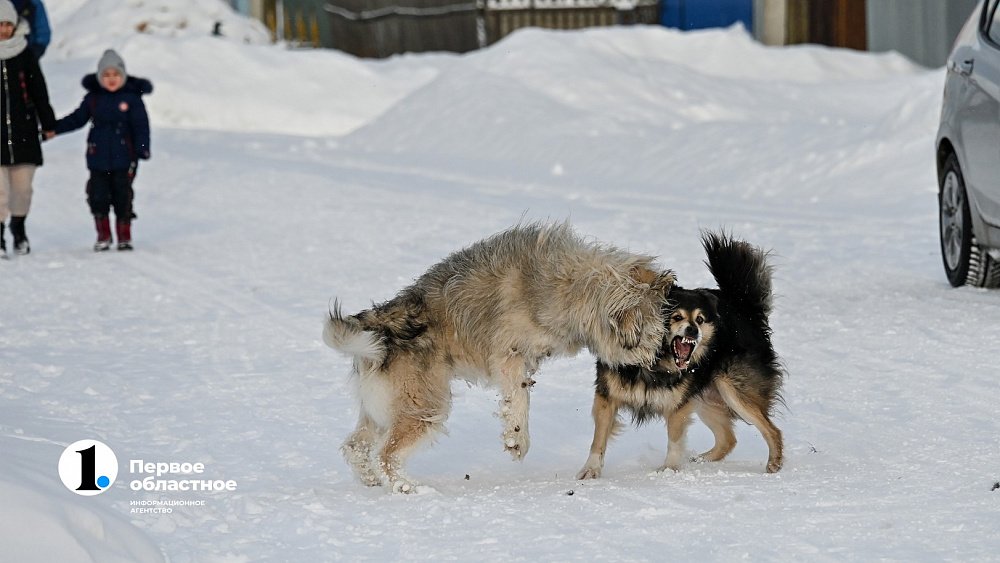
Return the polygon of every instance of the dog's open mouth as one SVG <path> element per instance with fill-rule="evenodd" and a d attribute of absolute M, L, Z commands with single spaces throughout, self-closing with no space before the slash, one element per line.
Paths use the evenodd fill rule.
<path fill-rule="evenodd" d="M 689 337 L 675 336 L 672 342 L 672 347 L 674 359 L 678 369 L 682 370 L 686 369 L 690 360 L 692 354 L 698 342 L 694 339 Z"/>

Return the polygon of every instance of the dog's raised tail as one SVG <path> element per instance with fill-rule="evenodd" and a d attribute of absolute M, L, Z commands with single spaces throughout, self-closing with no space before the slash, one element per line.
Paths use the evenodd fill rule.
<path fill-rule="evenodd" d="M 768 263 L 767 252 L 742 240 L 737 240 L 724 232 L 719 233 L 704 231 L 702 235 L 702 243 L 707 256 L 706 263 L 715 278 L 721 292 L 738 300 L 745 310 L 758 311 L 766 317 L 772 312 L 772 268 Z"/>
<path fill-rule="evenodd" d="M 371 331 L 365 330 L 360 321 L 354 317 L 343 317 L 339 302 L 335 301 L 324 326 L 323 333 L 323 341 L 330 347 L 353 357 L 366 359 L 375 362 L 382 362 L 385 357 L 385 349 L 377 334 Z"/>

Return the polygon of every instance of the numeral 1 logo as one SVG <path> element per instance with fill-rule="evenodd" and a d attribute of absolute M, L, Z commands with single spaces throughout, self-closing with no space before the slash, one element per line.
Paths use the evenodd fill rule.
<path fill-rule="evenodd" d="M 80 440 L 67 447 L 63 452 L 59 460 L 58 468 L 60 477 L 64 485 L 71 491 L 79 495 L 90 496 L 99 494 L 110 488 L 117 476 L 118 470 L 118 463 L 117 458 L 111 448 L 101 442 L 94 440 Z"/>

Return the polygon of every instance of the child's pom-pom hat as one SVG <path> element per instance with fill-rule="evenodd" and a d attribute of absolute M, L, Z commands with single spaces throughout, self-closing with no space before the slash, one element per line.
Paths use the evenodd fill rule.
<path fill-rule="evenodd" d="M 112 49 L 108 49 L 103 54 L 99 60 L 98 65 L 98 78 L 105 70 L 113 68 L 118 71 L 124 80 L 127 76 L 124 61 L 120 55 Z"/>

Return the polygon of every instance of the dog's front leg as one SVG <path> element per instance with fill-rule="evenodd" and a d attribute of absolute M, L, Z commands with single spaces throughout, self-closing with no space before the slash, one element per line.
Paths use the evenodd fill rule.
<path fill-rule="evenodd" d="M 516 461 L 522 460 L 527 453 L 530 446 L 530 439 L 528 429 L 528 417 L 530 394 L 530 390 L 535 381 L 529 378 L 525 362 L 513 349 L 510 355 L 500 363 L 500 378 L 501 396 L 499 408 L 499 414 L 504 426 L 502 437 L 505 449 L 512 457 Z"/>
<path fill-rule="evenodd" d="M 675 471 L 679 470 L 685 458 L 686 446 L 686 431 L 691 422 L 691 417 L 695 408 L 694 402 L 690 401 L 674 410 L 664 413 L 667 428 L 668 440 L 667 453 L 664 463 L 657 471 L 663 471 L 669 469 Z"/>
<path fill-rule="evenodd" d="M 577 479 L 595 479 L 601 476 L 607 444 L 614 427 L 618 409 L 618 403 L 612 399 L 595 392 L 592 410 L 592 414 L 595 426 L 593 439 L 589 456 L 584 466 L 577 474 Z"/>
<path fill-rule="evenodd" d="M 733 412 L 719 397 L 717 392 L 712 387 L 697 401 L 698 405 L 696 409 L 699 419 L 706 424 L 713 434 L 715 442 L 713 447 L 695 458 L 698 461 L 714 462 L 723 460 L 735 448 L 737 441 L 733 428 L 734 418 Z"/>

